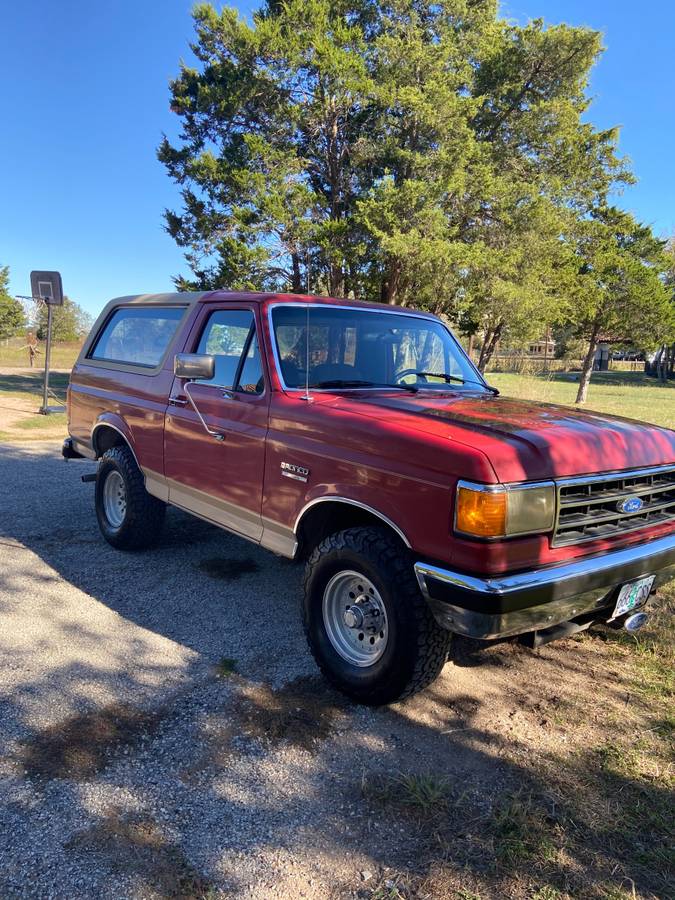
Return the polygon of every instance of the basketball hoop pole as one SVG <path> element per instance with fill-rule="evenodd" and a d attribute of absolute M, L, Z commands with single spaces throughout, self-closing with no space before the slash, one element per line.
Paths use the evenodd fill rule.
<path fill-rule="evenodd" d="M 40 271 L 34 270 L 30 272 L 31 294 L 30 299 L 43 301 L 47 306 L 47 333 L 45 353 L 45 361 L 43 395 L 43 404 L 39 411 L 42 415 L 48 415 L 54 411 L 61 411 L 57 408 L 49 408 L 49 383 L 53 317 L 52 305 L 62 306 L 64 301 L 61 273 L 54 271 Z"/>
<path fill-rule="evenodd" d="M 45 363 L 43 393 L 43 403 L 42 407 L 39 411 L 41 414 L 50 415 L 49 400 L 49 376 L 52 330 L 52 304 L 47 302 L 47 333 L 45 353 Z"/>

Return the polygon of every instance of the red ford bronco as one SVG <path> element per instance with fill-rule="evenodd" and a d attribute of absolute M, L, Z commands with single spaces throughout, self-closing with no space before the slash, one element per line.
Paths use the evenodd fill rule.
<path fill-rule="evenodd" d="M 305 560 L 303 615 L 308 642 L 318 664 L 333 685 L 363 703 L 385 704 L 424 688 L 438 675 L 446 661 L 452 632 L 484 640 L 518 635 L 533 646 L 601 622 L 634 629 L 644 623 L 646 600 L 659 584 L 675 576 L 675 432 L 639 422 L 546 404 L 500 398 L 476 370 L 447 326 L 432 314 L 376 304 L 293 295 L 212 292 L 136 296 L 112 300 L 99 317 L 73 369 L 68 396 L 69 432 L 64 457 L 99 459 L 95 488 L 97 521 L 107 542 L 122 550 L 138 550 L 158 540 L 167 502 L 287 557 Z"/>

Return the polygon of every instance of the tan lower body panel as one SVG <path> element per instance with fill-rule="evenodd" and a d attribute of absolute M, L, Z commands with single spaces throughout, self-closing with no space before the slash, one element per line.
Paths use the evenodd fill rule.
<path fill-rule="evenodd" d="M 146 491 L 164 502 L 169 502 L 169 489 L 167 480 L 164 476 L 149 469 L 143 469 Z"/>
<path fill-rule="evenodd" d="M 297 547 L 296 537 L 292 529 L 231 503 L 180 483 L 150 469 L 143 469 L 146 490 L 155 497 L 240 536 L 248 539 L 280 555 L 290 558 L 294 558 Z"/>

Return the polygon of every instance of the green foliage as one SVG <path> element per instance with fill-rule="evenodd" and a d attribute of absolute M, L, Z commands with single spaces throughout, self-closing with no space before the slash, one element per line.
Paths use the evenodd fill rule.
<path fill-rule="evenodd" d="M 63 305 L 53 307 L 52 335 L 53 341 L 75 341 L 87 334 L 92 324 L 91 316 L 80 306 L 65 295 Z M 48 310 L 46 304 L 40 303 L 35 306 L 34 323 L 38 339 L 45 340 L 47 336 L 47 326 Z"/>
<path fill-rule="evenodd" d="M 9 266 L 0 267 L 0 339 L 5 339 L 13 336 L 19 332 L 26 324 L 26 319 L 22 305 L 19 300 L 12 297 L 8 292 L 9 278 Z"/>
<path fill-rule="evenodd" d="M 631 215 L 614 207 L 604 205 L 592 210 L 590 215 L 576 222 L 570 234 L 570 242 L 575 246 L 577 266 L 568 319 L 575 324 L 578 334 L 586 339 L 588 347 L 580 381 L 577 403 L 585 402 L 594 353 L 600 340 L 631 341 L 643 348 L 652 348 L 673 339 L 675 335 L 675 309 L 670 291 L 664 277 L 667 265 L 663 242 L 655 239 L 649 228 L 636 222 Z"/>
<path fill-rule="evenodd" d="M 448 317 L 466 332 L 483 334 L 482 367 L 500 341 L 540 337 L 546 326 L 568 322 L 585 337 L 600 308 L 608 326 L 639 310 L 638 332 L 650 341 L 663 328 L 659 254 L 648 230 L 606 206 L 610 192 L 634 179 L 616 151 L 617 130 L 598 130 L 585 120 L 589 72 L 602 49 L 599 33 L 584 27 L 546 26 L 538 19 L 521 28 L 499 17 L 497 0 L 394 0 L 385 4 L 375 0 L 290 0 L 283 4 L 268 0 L 250 26 L 232 7 L 217 11 L 207 2 L 194 7 L 196 68 L 185 65 L 171 85 L 172 108 L 182 121 L 179 141 L 163 139 L 157 155 L 182 190 L 182 210 L 164 212 L 167 230 L 185 251 L 192 276 L 175 280 L 182 287 L 220 287 L 322 292 L 425 307 Z"/>

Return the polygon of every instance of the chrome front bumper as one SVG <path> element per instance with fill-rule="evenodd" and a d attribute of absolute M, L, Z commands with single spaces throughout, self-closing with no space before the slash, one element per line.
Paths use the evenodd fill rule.
<path fill-rule="evenodd" d="M 581 617 L 601 621 L 609 619 L 618 590 L 622 584 L 646 575 L 655 575 L 654 588 L 675 577 L 675 532 L 646 544 L 572 561 L 566 564 L 488 578 L 482 578 L 421 562 L 415 564 L 415 571 L 421 590 L 440 625 L 454 632 L 479 639 L 504 637 L 545 629 Z"/>

